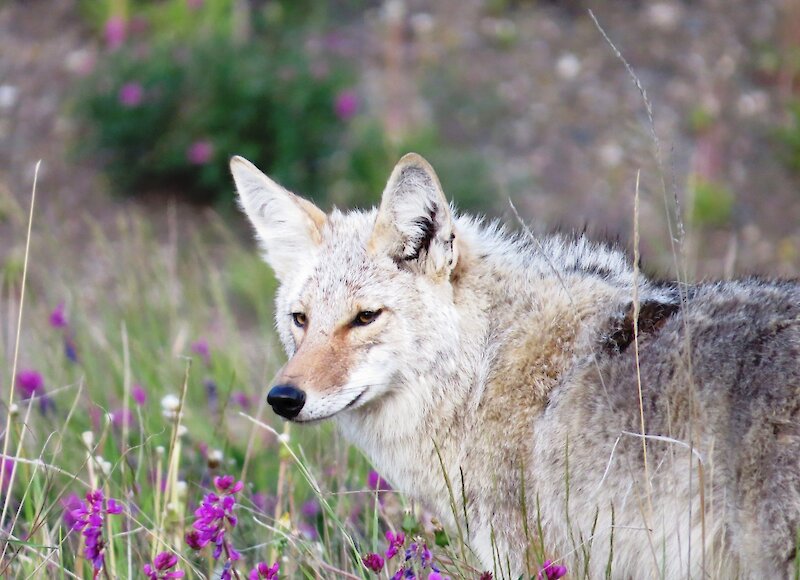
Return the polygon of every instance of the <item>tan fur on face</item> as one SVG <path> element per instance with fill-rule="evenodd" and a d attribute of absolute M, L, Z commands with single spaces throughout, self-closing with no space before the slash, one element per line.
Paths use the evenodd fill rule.
<path fill-rule="evenodd" d="M 301 342 L 297 351 L 287 364 L 280 378 L 281 383 L 287 382 L 292 384 L 304 391 L 322 393 L 335 390 L 340 387 L 346 382 L 349 375 L 354 356 L 354 350 L 349 346 L 347 329 L 339 329 L 330 336 L 320 333 L 313 336 L 306 336 Z"/>

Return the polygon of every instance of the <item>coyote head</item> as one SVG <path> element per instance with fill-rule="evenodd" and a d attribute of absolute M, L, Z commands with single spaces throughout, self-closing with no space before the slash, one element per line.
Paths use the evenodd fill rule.
<path fill-rule="evenodd" d="M 312 203 L 282 188 L 241 157 L 232 158 L 231 168 L 241 205 L 254 227 L 267 263 L 272 267 L 280 283 L 276 301 L 276 325 L 289 359 L 269 391 L 268 401 L 278 415 L 299 422 L 315 421 L 401 395 L 411 376 L 425 369 L 425 363 L 443 355 L 442 344 L 456 344 L 451 335 L 456 332 L 451 275 L 459 258 L 452 214 L 433 168 L 420 156 L 408 153 L 393 169 L 378 210 L 324 213 Z"/>

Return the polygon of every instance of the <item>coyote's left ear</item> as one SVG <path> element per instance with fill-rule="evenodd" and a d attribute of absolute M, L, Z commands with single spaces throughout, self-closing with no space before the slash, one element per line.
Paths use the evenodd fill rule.
<path fill-rule="evenodd" d="M 406 265 L 416 271 L 434 277 L 449 276 L 457 260 L 457 250 L 451 212 L 437 176 L 430 164 L 418 154 L 408 153 L 397 163 L 384 190 L 380 207 L 369 245 L 370 253 L 386 252 L 400 265 Z"/>

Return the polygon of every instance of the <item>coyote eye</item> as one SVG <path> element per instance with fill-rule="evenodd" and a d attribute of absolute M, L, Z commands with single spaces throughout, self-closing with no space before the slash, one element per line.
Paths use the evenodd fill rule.
<path fill-rule="evenodd" d="M 307 322 L 307 318 L 305 313 L 299 312 L 295 312 L 291 314 L 295 325 L 300 328 L 305 328 Z"/>
<path fill-rule="evenodd" d="M 353 326 L 364 326 L 372 323 L 381 314 L 382 310 L 377 310 L 375 311 L 362 311 L 358 313 L 353 321 Z"/>

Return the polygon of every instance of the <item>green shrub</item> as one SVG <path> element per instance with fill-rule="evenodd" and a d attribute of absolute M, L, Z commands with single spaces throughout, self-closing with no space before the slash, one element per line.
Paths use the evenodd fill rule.
<path fill-rule="evenodd" d="M 299 50 L 272 51 L 267 43 L 256 40 L 239 44 L 224 34 L 181 41 L 161 40 L 147 47 L 144 56 L 137 50 L 119 50 L 107 55 L 78 91 L 74 112 L 87 130 L 80 152 L 101 158 L 115 187 L 127 192 L 156 187 L 188 188 L 193 198 L 206 202 L 222 195 L 229 198 L 231 187 L 226 163 L 232 154 L 242 154 L 290 187 L 313 192 L 320 186 L 320 162 L 337 149 L 339 135 L 344 131 L 345 115 L 337 115 L 337 98 L 349 84 L 350 76 L 340 65 L 311 61 Z"/>
<path fill-rule="evenodd" d="M 233 0 L 206 0 L 190 7 L 186 0 L 143 1 L 126 3 L 126 19 L 113 16 L 110 2 L 84 3 L 84 13 L 93 27 L 103 31 L 107 45 L 94 70 L 77 86 L 72 110 L 82 130 L 78 153 L 101 161 L 115 191 L 133 195 L 158 191 L 176 192 L 200 203 L 220 201 L 229 206 L 233 198 L 227 160 L 235 154 L 244 156 L 284 186 L 314 199 L 321 207 L 373 205 L 378 199 L 393 165 L 403 153 L 414 150 L 428 157 L 439 173 L 446 191 L 462 209 L 491 210 L 493 196 L 487 163 L 470 151 L 446 145 L 435 126 L 413 131 L 398 143 L 389 141 L 380 120 L 367 114 L 354 87 L 355 75 L 342 57 L 343 35 L 326 32 L 327 14 L 323 4 L 307 2 L 269 2 L 257 11 L 248 8 L 244 25 Z"/>
<path fill-rule="evenodd" d="M 693 201 L 690 214 L 692 222 L 698 225 L 716 227 L 728 225 L 732 216 L 735 200 L 734 196 L 728 187 L 721 183 L 694 176 L 690 185 L 693 196 Z"/>

